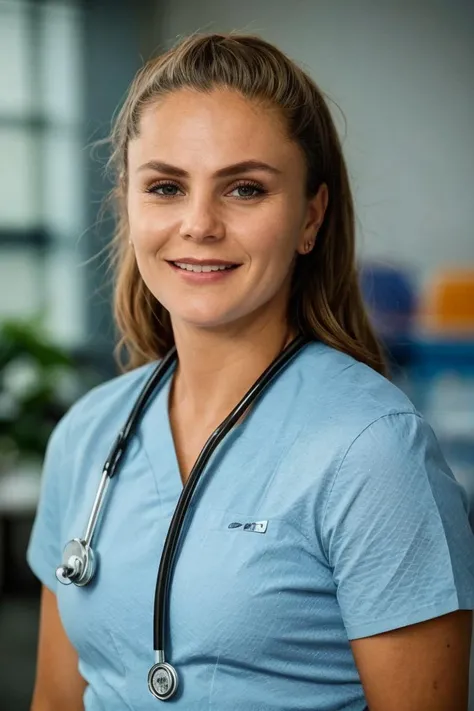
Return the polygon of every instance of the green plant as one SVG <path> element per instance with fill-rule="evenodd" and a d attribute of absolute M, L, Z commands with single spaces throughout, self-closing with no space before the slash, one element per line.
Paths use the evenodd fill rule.
<path fill-rule="evenodd" d="M 57 346 L 45 335 L 37 318 L 36 320 L 7 320 L 0 323 L 0 462 L 14 458 L 28 458 L 39 459 L 43 456 L 49 436 L 57 422 L 77 396 L 79 387 L 77 372 L 72 360 L 65 350 Z"/>

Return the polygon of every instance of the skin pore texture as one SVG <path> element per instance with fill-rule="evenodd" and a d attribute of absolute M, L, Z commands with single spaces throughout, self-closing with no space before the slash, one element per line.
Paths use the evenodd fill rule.
<path fill-rule="evenodd" d="M 183 479 L 209 434 L 214 430 L 293 335 L 288 325 L 287 312 L 291 276 L 297 254 L 306 254 L 312 248 L 327 205 L 327 188 L 323 185 L 312 199 L 306 197 L 306 164 L 301 148 L 289 138 L 279 111 L 248 100 L 234 91 L 219 88 L 207 93 L 184 89 L 168 95 L 144 108 L 138 136 L 130 141 L 128 153 L 128 211 L 131 246 L 134 250 L 140 273 L 150 292 L 169 310 L 180 361 L 170 397 L 170 417 Z M 235 265 L 227 271 L 193 273 L 175 266 L 190 260 L 210 261 Z"/>

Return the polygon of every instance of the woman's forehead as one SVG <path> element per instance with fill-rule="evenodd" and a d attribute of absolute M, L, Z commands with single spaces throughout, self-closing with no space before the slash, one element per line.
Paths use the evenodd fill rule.
<path fill-rule="evenodd" d="M 236 92 L 225 89 L 217 89 L 207 94 L 191 90 L 181 90 L 170 94 L 145 108 L 141 116 L 138 136 L 131 141 L 129 146 L 130 166 L 154 158 L 166 162 L 175 162 L 179 157 L 191 161 L 195 160 L 216 162 L 216 169 L 224 165 L 245 160 L 260 160 L 264 162 L 277 163 L 279 169 L 284 170 L 291 165 L 299 151 L 297 146 L 289 137 L 280 111 L 256 101 L 246 99 Z"/>

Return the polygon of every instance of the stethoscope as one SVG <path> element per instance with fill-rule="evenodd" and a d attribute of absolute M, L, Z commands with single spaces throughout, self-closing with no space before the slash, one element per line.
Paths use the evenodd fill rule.
<path fill-rule="evenodd" d="M 165 660 L 165 640 L 166 602 L 168 597 L 170 577 L 180 534 L 191 498 L 206 464 L 220 442 L 270 383 L 311 339 L 299 335 L 278 356 L 251 387 L 235 408 L 210 436 L 200 453 L 183 488 L 174 512 L 163 547 L 156 583 L 154 607 L 154 639 L 155 661 L 148 674 L 148 686 L 151 693 L 159 700 L 166 701 L 176 694 L 179 679 L 175 668 Z M 151 398 L 177 358 L 176 349 L 172 348 L 158 365 L 142 389 L 132 409 L 124 426 L 119 433 L 104 465 L 101 479 L 83 537 L 70 540 L 66 545 L 63 552 L 62 565 L 57 568 L 56 575 L 59 582 L 66 585 L 73 583 L 80 587 L 87 585 L 95 575 L 97 560 L 91 546 L 110 480 L 117 472 L 121 461 Z"/>

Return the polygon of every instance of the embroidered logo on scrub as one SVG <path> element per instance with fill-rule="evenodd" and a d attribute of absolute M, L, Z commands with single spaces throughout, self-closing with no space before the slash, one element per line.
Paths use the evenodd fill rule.
<path fill-rule="evenodd" d="M 251 522 L 243 524 L 239 522 L 233 522 L 228 525 L 228 529 L 242 528 L 242 530 L 250 532 L 265 533 L 267 529 L 268 524 L 268 520 L 263 520 L 265 521 Z"/>

